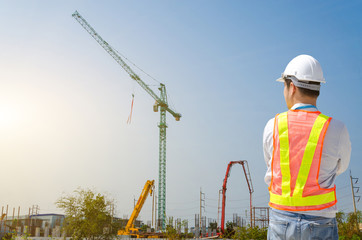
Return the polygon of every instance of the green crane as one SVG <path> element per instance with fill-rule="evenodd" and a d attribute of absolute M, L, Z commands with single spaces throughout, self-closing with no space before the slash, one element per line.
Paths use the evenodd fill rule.
<path fill-rule="evenodd" d="M 159 172 L 158 195 L 158 224 L 161 229 L 165 229 L 166 211 L 166 130 L 167 126 L 166 121 L 166 111 L 170 113 L 178 122 L 181 118 L 181 114 L 176 112 L 169 108 L 167 100 L 166 88 L 164 84 L 160 83 L 159 89 L 160 91 L 160 96 L 157 96 L 148 85 L 146 85 L 136 73 L 130 68 L 116 51 L 105 41 L 76 10 L 72 15 L 91 36 L 102 46 L 129 75 L 135 81 L 156 101 L 152 109 L 157 113 L 160 108 L 160 122 L 158 126 L 160 131 L 159 138 Z"/>

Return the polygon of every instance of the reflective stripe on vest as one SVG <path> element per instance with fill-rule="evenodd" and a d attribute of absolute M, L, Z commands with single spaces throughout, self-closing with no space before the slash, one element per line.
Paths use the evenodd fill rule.
<path fill-rule="evenodd" d="M 301 110 L 293 110 L 277 115 L 274 130 L 274 140 L 273 144 L 274 148 L 272 164 L 272 180 L 269 188 L 270 192 L 270 206 L 276 209 L 298 211 L 317 210 L 329 207 L 336 203 L 335 188 L 327 189 L 320 188 L 318 181 L 319 170 L 324 137 L 331 119 L 319 112 L 312 112 Z M 289 127 L 293 127 L 293 136 L 290 135 Z M 300 144 L 302 143 L 307 143 L 301 147 Z M 293 125 L 288 127 L 288 123 Z M 308 130 L 310 133 L 307 137 Z"/>

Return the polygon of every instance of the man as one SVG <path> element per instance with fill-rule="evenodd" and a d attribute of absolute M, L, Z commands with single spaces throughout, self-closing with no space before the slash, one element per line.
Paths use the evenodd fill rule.
<path fill-rule="evenodd" d="M 336 177 L 347 169 L 350 160 L 351 148 L 348 131 L 342 122 L 324 115 L 319 112 L 316 105 L 321 83 L 325 83 L 321 66 L 317 60 L 308 55 L 300 55 L 290 61 L 281 77 L 277 81 L 284 83 L 284 93 L 285 101 L 289 110 L 284 113 L 278 114 L 268 122 L 264 130 L 263 141 L 264 155 L 267 166 L 265 181 L 269 185 L 270 200 L 269 205 L 271 209 L 268 233 L 268 239 L 338 239 L 338 232 L 336 220 L 337 204 L 334 181 Z"/>

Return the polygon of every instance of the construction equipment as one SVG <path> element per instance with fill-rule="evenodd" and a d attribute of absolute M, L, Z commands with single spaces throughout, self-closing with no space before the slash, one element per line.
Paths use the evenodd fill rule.
<path fill-rule="evenodd" d="M 139 229 L 134 227 L 134 223 L 138 216 L 148 196 L 148 194 L 152 195 L 154 188 L 154 180 L 150 181 L 151 180 L 147 180 L 139 198 L 130 217 L 124 230 L 120 230 L 118 231 L 118 235 L 122 235 L 140 238 L 141 237 L 145 237 L 140 235 L 139 230 Z"/>
<path fill-rule="evenodd" d="M 246 181 L 249 189 L 250 201 L 250 217 L 251 227 L 253 227 L 252 224 L 252 193 L 254 192 L 252 183 L 249 169 L 248 164 L 246 160 L 241 160 L 243 161 L 231 161 L 228 165 L 225 177 L 223 182 L 222 193 L 223 194 L 222 201 L 222 206 L 221 225 L 221 232 L 224 233 L 225 219 L 225 211 L 226 199 L 227 181 L 230 174 L 231 169 L 234 164 L 240 164 L 242 165 Z"/>
<path fill-rule="evenodd" d="M 159 136 L 159 172 L 158 195 L 158 219 L 161 229 L 165 229 L 166 209 L 166 130 L 167 126 L 166 121 L 166 112 L 168 112 L 178 121 L 180 120 L 181 114 L 176 112 L 169 107 L 167 99 L 166 88 L 164 84 L 160 83 L 159 89 L 160 91 L 160 96 L 157 96 L 148 85 L 145 84 L 141 79 L 126 63 L 122 58 L 119 53 L 108 44 L 88 23 L 76 10 L 72 15 L 91 36 L 104 48 L 129 75 L 135 81 L 156 101 L 153 107 L 154 112 L 158 112 L 159 107 L 160 109 L 160 122 L 158 126 L 160 131 Z"/>

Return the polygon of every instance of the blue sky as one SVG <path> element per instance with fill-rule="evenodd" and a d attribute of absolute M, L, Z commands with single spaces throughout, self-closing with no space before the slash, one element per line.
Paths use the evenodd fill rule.
<path fill-rule="evenodd" d="M 353 149 L 350 166 L 353 176 L 361 178 L 362 132 L 360 125 L 362 119 L 361 106 L 362 72 L 362 4 L 358 1 L 306 1 L 300 2 L 272 1 L 90 1 L 0 1 L 0 27 L 2 34 L 0 41 L 0 152 L 3 172 L 0 176 L 0 184 L 3 194 L 1 204 L 13 207 L 21 206 L 26 214 L 28 206 L 38 204 L 43 212 L 58 212 L 53 203 L 64 193 L 69 193 L 79 186 L 93 188 L 101 192 L 108 192 L 117 202 L 117 215 L 131 215 L 134 197 L 138 198 L 146 179 L 158 179 L 158 130 L 159 114 L 152 111 L 153 99 L 128 77 L 121 67 L 107 54 L 71 16 L 76 9 L 108 43 L 157 80 L 166 84 L 170 105 L 183 115 L 179 123 L 168 115 L 167 144 L 167 215 L 189 220 L 192 227 L 194 214 L 199 213 L 199 188 L 206 194 L 206 218 L 217 218 L 218 193 L 229 161 L 248 160 L 254 187 L 254 202 L 256 206 L 267 206 L 268 194 L 263 179 L 266 168 L 264 163 L 262 149 L 262 133 L 266 122 L 276 114 L 286 110 L 282 84 L 275 82 L 291 59 L 300 54 L 309 54 L 318 59 L 322 66 L 327 83 L 322 86 L 318 107 L 323 113 L 345 122 L 350 134 Z M 237 213 L 244 217 L 248 204 L 248 193 L 241 167 L 235 166 L 231 173 L 227 195 L 227 220 L 232 220 L 232 214 Z M 348 172 L 337 178 L 338 207 L 346 211 L 352 211 L 352 204 Z M 132 125 L 126 125 L 133 92 L 135 99 Z M 151 215 L 150 199 L 141 214 L 141 220 L 148 221 Z M 137 72 L 157 92 L 156 82 L 141 73 Z"/>

